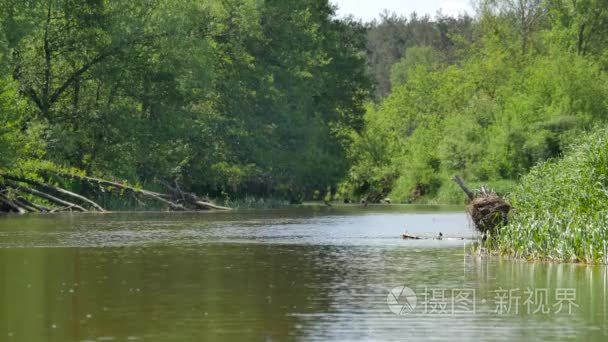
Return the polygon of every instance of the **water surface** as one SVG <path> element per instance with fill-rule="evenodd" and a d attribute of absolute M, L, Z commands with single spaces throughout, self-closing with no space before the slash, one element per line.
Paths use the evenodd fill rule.
<path fill-rule="evenodd" d="M 127 214 L 0 217 L 0 341 L 85 341 L 108 340 L 191 341 L 374 340 L 482 340 L 505 341 L 577 340 L 604 341 L 608 338 L 606 299 L 606 268 L 598 267 L 517 262 L 469 255 L 466 245 L 475 235 L 461 208 L 411 207 L 382 207 L 310 208 L 212 213 L 133 213 Z M 403 241 L 399 237 L 404 230 L 430 238 L 440 232 L 455 239 L 444 241 L 431 240 Z M 406 286 L 416 295 L 416 303 L 401 290 Z"/>

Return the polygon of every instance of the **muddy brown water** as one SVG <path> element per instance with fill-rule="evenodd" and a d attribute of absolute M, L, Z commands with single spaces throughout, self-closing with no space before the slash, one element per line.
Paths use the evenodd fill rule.
<path fill-rule="evenodd" d="M 238 211 L 227 213 L 133 213 L 96 215 L 0 216 L 0 341 L 255 341 L 314 340 L 509 341 L 606 341 L 608 337 L 607 278 L 606 267 L 522 262 L 472 256 L 468 249 L 474 234 L 462 208 L 400 206 L 360 208 L 354 207 Z M 446 236 L 465 240 L 400 240 L 403 230 L 430 238 L 441 232 Z"/>

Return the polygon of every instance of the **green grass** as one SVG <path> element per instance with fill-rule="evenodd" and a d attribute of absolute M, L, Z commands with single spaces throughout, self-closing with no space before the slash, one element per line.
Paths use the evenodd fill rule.
<path fill-rule="evenodd" d="M 598 129 L 584 137 L 570 147 L 563 158 L 546 162 L 533 168 L 530 173 L 524 176 L 509 198 L 514 209 L 509 224 L 501 228 L 499 236 L 495 237 L 491 245 L 494 250 L 506 255 L 524 258 L 572 262 L 597 263 L 604 263 L 606 259 L 605 250 L 605 242 L 608 236 L 608 129 Z"/>

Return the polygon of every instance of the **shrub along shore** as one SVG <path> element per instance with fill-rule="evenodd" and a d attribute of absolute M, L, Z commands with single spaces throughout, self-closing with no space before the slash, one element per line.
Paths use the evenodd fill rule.
<path fill-rule="evenodd" d="M 595 263 L 605 263 L 608 234 L 608 129 L 602 127 L 585 136 L 568 148 L 563 158 L 548 161 L 533 168 L 508 197 L 513 209 L 508 224 L 501 227 L 498 234 L 486 242 L 488 249 L 507 255 L 520 258 L 570 262 Z"/>

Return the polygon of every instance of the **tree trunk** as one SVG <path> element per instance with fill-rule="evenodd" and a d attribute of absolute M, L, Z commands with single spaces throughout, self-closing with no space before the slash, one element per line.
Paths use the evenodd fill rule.
<path fill-rule="evenodd" d="M 463 179 L 459 176 L 454 176 L 453 181 L 455 181 L 460 187 L 470 200 L 472 201 L 475 197 L 474 193 L 467 188 L 465 184 Z"/>
<path fill-rule="evenodd" d="M 23 186 L 11 181 L 6 181 L 12 186 L 21 191 L 44 199 L 54 204 L 76 209 L 77 210 L 82 212 L 86 212 L 88 210 L 78 205 L 61 199 L 46 193 L 39 191 L 35 189 Z"/>
<path fill-rule="evenodd" d="M 216 205 L 212 203 L 203 200 L 194 194 L 182 191 L 176 183 L 176 187 L 171 186 L 168 182 L 162 181 L 160 183 L 166 187 L 172 194 L 174 198 L 180 199 L 184 202 L 188 204 L 192 205 L 199 209 L 207 210 L 211 209 L 218 210 L 231 210 L 231 208 Z"/>
<path fill-rule="evenodd" d="M 95 202 L 85 197 L 67 190 L 49 184 L 43 183 L 33 180 L 15 176 L 9 175 L 2 175 L 3 178 L 18 182 L 26 183 L 36 187 L 43 188 L 44 190 L 54 192 L 80 201 L 86 203 L 97 210 L 101 212 L 107 211 Z"/>
<path fill-rule="evenodd" d="M 1 194 L 0 195 L 0 202 L 5 204 L 8 207 L 16 212 L 20 214 L 24 214 L 28 212 L 25 208 L 23 208 L 16 203 L 5 196 Z"/>
<path fill-rule="evenodd" d="M 102 186 L 112 187 L 129 191 L 154 199 L 169 206 L 170 209 L 179 211 L 184 210 L 184 207 L 167 199 L 171 197 L 171 196 L 143 189 L 139 189 L 128 185 L 96 178 L 64 173 L 56 173 L 60 175 L 67 177 L 77 178 L 77 179 Z"/>

